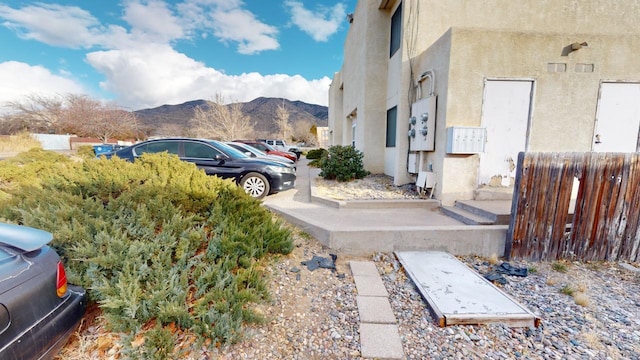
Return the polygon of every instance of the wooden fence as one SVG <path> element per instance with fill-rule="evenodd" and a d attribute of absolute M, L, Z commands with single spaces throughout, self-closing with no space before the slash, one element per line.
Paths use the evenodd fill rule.
<path fill-rule="evenodd" d="M 507 235 L 505 254 L 514 258 L 549 261 L 560 259 L 625 261 L 640 261 L 640 153 L 519 153 L 510 223 Z M 575 178 L 579 182 L 574 208 L 571 197 Z"/>

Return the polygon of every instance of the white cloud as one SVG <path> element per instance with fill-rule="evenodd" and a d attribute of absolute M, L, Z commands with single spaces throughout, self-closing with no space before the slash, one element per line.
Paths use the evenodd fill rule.
<path fill-rule="evenodd" d="M 173 15 L 165 2 L 154 0 L 145 3 L 137 1 L 130 1 L 125 8 L 124 18 L 132 27 L 132 32 L 147 35 L 142 37 L 149 41 L 153 41 L 164 42 L 183 37 L 185 35 L 179 19 Z"/>
<path fill-rule="evenodd" d="M 27 96 L 36 94 L 47 97 L 63 94 L 86 94 L 87 92 L 79 83 L 65 76 L 61 76 L 53 74 L 47 69 L 41 66 L 33 66 L 24 63 L 13 61 L 0 63 L 0 106 L 0 113 L 7 112 L 8 109 L 4 106 L 7 102 L 24 100 Z"/>
<path fill-rule="evenodd" d="M 217 93 L 221 93 L 226 99 L 234 101 L 250 101 L 258 97 L 280 97 L 322 105 L 328 104 L 327 93 L 331 81 L 328 77 L 309 81 L 300 76 L 292 76 L 279 74 L 266 76 L 256 73 L 246 73 L 239 75 L 228 75 L 195 61 L 165 45 L 150 45 L 134 50 L 117 50 L 93 52 L 87 55 L 87 61 L 95 68 L 106 75 L 107 80 L 101 84 L 102 88 L 118 95 L 114 102 L 135 109 L 139 109 L 159 106 L 165 104 L 177 104 L 196 99 L 211 99 Z"/>
<path fill-rule="evenodd" d="M 104 49 L 86 53 L 86 62 L 105 77 L 99 86 L 114 95 L 115 103 L 135 110 L 167 104 L 175 104 L 196 99 L 210 99 L 218 92 L 231 101 L 250 101 L 261 96 L 285 98 L 323 105 L 327 104 L 327 92 L 331 80 L 326 77 L 316 80 L 307 80 L 298 75 L 293 76 L 281 74 L 263 75 L 256 73 L 245 73 L 238 75 L 228 75 L 175 50 L 172 46 L 175 41 L 216 37 L 221 42 L 235 45 L 240 54 L 254 54 L 279 48 L 278 29 L 263 22 L 247 9 L 241 0 L 187 0 L 172 7 L 162 0 L 126 0 L 123 4 L 123 19 L 128 25 L 103 24 L 89 13 L 78 7 L 35 3 L 17 10 L 0 4 L 0 19 L 4 19 L 2 25 L 16 31 L 21 38 L 34 40 L 58 47 Z M 44 94 L 87 93 L 80 84 L 67 76 L 57 75 L 43 67 L 14 62 L 0 63 L 0 101 L 8 101 L 11 94 L 22 95 L 33 93 Z"/>
<path fill-rule="evenodd" d="M 255 54 L 262 51 L 269 50 L 274 50 L 279 48 L 279 44 L 275 37 L 279 31 L 276 28 L 265 24 L 257 20 L 254 15 L 247 11 L 242 9 L 235 9 L 228 11 L 215 11 L 212 15 L 212 24 L 215 35 L 224 42 L 232 41 L 238 43 L 238 52 L 242 54 Z"/>
<path fill-rule="evenodd" d="M 292 15 L 292 22 L 299 28 L 311 36 L 315 41 L 322 42 L 327 41 L 329 37 L 338 31 L 340 24 L 344 21 L 346 14 L 345 4 L 339 3 L 330 8 L 322 7 L 318 7 L 315 12 L 306 9 L 301 1 L 287 0 L 285 3 Z"/>
<path fill-rule="evenodd" d="M 100 33 L 99 22 L 89 12 L 77 7 L 38 3 L 38 5 L 32 5 L 24 7 L 18 10 L 0 4 L 0 17 L 4 19 L 2 24 L 6 27 L 15 30 L 19 37 L 26 39 L 39 41 L 50 45 L 74 48 L 93 46 L 95 36 Z"/>
<path fill-rule="evenodd" d="M 244 8 L 245 4 L 239 0 L 188 0 L 176 6 L 185 21 L 184 26 L 190 33 L 197 30 L 203 33 L 202 37 L 207 37 L 207 31 L 211 31 L 218 40 L 226 44 L 237 44 L 237 51 L 242 54 L 252 55 L 263 51 L 279 49 L 279 43 L 277 39 L 278 29 L 259 20 L 256 15 Z"/>

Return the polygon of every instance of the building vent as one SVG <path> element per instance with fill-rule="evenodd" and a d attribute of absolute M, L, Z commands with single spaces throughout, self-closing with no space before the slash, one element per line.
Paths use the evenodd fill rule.
<path fill-rule="evenodd" d="M 594 64 L 577 63 L 575 66 L 575 72 L 578 73 L 590 73 L 594 72 Z"/>
<path fill-rule="evenodd" d="M 566 72 L 567 66 L 567 64 L 565 63 L 548 63 L 547 66 L 547 70 L 549 73 L 562 72 Z"/>

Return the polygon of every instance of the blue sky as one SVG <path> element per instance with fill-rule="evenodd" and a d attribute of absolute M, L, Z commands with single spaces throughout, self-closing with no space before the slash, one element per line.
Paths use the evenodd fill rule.
<path fill-rule="evenodd" d="M 199 99 L 212 99 L 219 93 L 228 101 L 249 101 L 259 97 L 279 97 L 327 106 L 327 91 L 333 75 L 342 65 L 343 45 L 348 27 L 346 14 L 354 11 L 356 0 L 194 0 L 172 1 L 146 0 L 67 0 L 34 2 L 19 0 L 5 0 L 0 2 L 0 110 L 8 101 L 23 101 L 28 95 L 51 96 L 70 94 L 85 94 L 93 98 L 112 102 L 125 108 L 135 110 Z"/>

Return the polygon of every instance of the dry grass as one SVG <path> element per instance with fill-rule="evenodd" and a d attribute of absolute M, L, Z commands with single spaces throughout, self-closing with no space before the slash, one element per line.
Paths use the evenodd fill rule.
<path fill-rule="evenodd" d="M 583 292 L 575 292 L 573 295 L 574 300 L 576 304 L 585 307 L 589 305 L 590 304 L 590 300 L 588 296 Z"/>
<path fill-rule="evenodd" d="M 552 269 L 558 272 L 562 273 L 566 273 L 568 270 L 565 264 L 564 264 L 560 262 L 557 262 L 552 265 Z"/>
<path fill-rule="evenodd" d="M 499 260 L 498 255 L 494 253 L 488 258 L 488 262 L 493 265 L 497 264 Z"/>
<path fill-rule="evenodd" d="M 593 349 L 600 349 L 604 348 L 597 333 L 591 331 L 591 332 L 582 333 L 581 336 L 585 343 L 589 344 L 589 347 Z"/>
<path fill-rule="evenodd" d="M 569 296 L 573 296 L 575 292 L 575 291 L 571 286 L 567 285 L 566 285 L 562 287 L 560 291 L 561 293 Z"/>
<path fill-rule="evenodd" d="M 27 151 L 33 148 L 40 148 L 41 146 L 40 142 L 34 138 L 27 132 L 22 132 L 15 135 L 12 135 L 8 137 L 0 137 L 0 152 L 15 152 L 15 153 Z"/>

